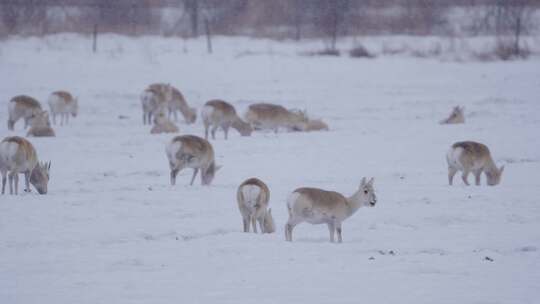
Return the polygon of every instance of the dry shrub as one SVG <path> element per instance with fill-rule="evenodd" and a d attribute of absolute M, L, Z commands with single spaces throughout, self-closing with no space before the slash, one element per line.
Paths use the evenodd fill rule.
<path fill-rule="evenodd" d="M 322 50 L 316 51 L 307 52 L 303 53 L 303 55 L 312 56 L 340 56 L 340 51 L 336 49 L 327 48 Z"/>
<path fill-rule="evenodd" d="M 373 58 L 376 56 L 375 55 L 368 51 L 362 44 L 358 44 L 358 45 L 351 49 L 349 52 L 350 57 L 357 58 Z"/>

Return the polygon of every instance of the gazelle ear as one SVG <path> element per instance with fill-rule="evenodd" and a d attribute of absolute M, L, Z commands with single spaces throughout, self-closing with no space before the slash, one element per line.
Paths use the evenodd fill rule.
<path fill-rule="evenodd" d="M 374 181 L 374 177 L 373 177 L 369 180 L 368 184 L 371 186 L 373 186 Z"/>

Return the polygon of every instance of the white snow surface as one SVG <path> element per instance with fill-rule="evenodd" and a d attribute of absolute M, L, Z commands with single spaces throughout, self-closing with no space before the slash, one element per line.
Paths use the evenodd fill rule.
<path fill-rule="evenodd" d="M 11 39 L 0 43 L 0 116 L 2 137 L 25 134 L 20 120 L 13 132 L 7 131 L 7 101 L 18 93 L 34 96 L 46 107 L 47 96 L 55 90 L 66 89 L 79 98 L 79 115 L 66 126 L 54 126 L 57 138 L 31 138 L 41 160 L 52 161 L 48 195 L 33 193 L 0 197 L 0 303 L 437 303 L 540 303 L 540 59 L 508 62 L 447 62 L 398 56 L 363 59 L 298 56 L 297 43 L 222 37 L 215 42 L 213 55 L 205 54 L 204 40 L 184 42 L 178 39 L 134 38 L 102 35 L 97 55 L 90 52 L 90 39 L 74 35 L 57 35 L 52 37 Z M 169 82 L 182 90 L 189 104 L 200 109 L 208 99 L 219 98 L 229 101 L 243 114 L 250 103 L 264 101 L 307 110 L 309 115 L 329 123 L 330 132 L 292 133 L 255 132 L 251 137 L 242 137 L 233 130 L 226 142 L 221 131 L 213 142 L 217 163 L 223 166 L 210 187 L 188 185 L 192 170 L 180 171 L 176 186 L 170 186 L 165 146 L 174 135 L 150 135 L 150 126 L 143 126 L 139 95 L 152 82 Z M 292 243 L 283 241 L 287 197 L 296 187 L 309 186 L 353 194 L 363 177 L 374 177 L 378 202 L 374 208 L 363 208 L 343 223 L 343 244 L 330 244 L 326 225 L 297 225 Z M 448 185 L 445 155 L 452 142 L 475 139 L 488 145 L 497 164 L 507 165 L 499 187 L 479 186 L 464 186 L 458 173 L 453 187 Z M 238 184 L 250 177 L 260 177 L 271 189 L 270 203 L 277 226 L 276 234 L 243 234 L 241 217 L 235 201 Z M 465 125 L 439 125 L 455 105 L 466 106 Z M 179 124 L 181 133 L 204 136 L 201 120 L 193 125 Z"/>

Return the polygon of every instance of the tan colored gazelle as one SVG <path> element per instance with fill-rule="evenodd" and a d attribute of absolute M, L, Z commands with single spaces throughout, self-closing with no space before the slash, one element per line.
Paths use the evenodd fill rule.
<path fill-rule="evenodd" d="M 68 124 L 70 115 L 76 117 L 78 113 L 78 99 L 73 97 L 72 94 L 66 91 L 54 91 L 49 97 L 48 102 L 52 116 L 54 125 L 56 125 L 56 115 L 60 115 L 60 125 Z"/>
<path fill-rule="evenodd" d="M 235 129 L 243 136 L 250 136 L 253 130 L 250 124 L 246 123 L 238 116 L 234 106 L 222 100 L 211 100 L 206 102 L 201 111 L 201 115 L 205 129 L 205 138 L 208 139 L 209 128 L 212 127 L 211 130 L 212 139 L 215 139 L 215 133 L 218 128 L 223 128 L 226 140 L 228 137 L 228 132 L 230 127 Z"/>
<path fill-rule="evenodd" d="M 240 185 L 237 190 L 237 202 L 243 221 L 243 232 L 250 232 L 250 223 L 254 233 L 258 233 L 256 222 L 260 224 L 261 233 L 271 233 L 275 232 L 275 224 L 271 213 L 271 209 L 267 209 L 269 204 L 270 191 L 266 184 L 259 179 L 255 178 L 249 178 Z"/>
<path fill-rule="evenodd" d="M 177 115 L 177 111 L 180 111 L 184 118 L 187 124 L 191 124 L 195 122 L 197 117 L 197 112 L 195 108 L 189 107 L 186 100 L 181 92 L 175 87 L 171 86 L 172 91 L 171 98 L 168 104 L 169 114 L 169 119 L 172 113 L 174 116 L 176 122 L 178 120 Z"/>
<path fill-rule="evenodd" d="M 23 173 L 25 177 L 25 192 L 30 192 L 30 183 L 35 187 L 40 194 L 46 194 L 49 179 L 50 163 L 39 163 L 36 151 L 32 144 L 27 140 L 17 136 L 4 138 L 0 143 L 0 172 L 2 176 L 2 193 L 4 195 L 7 176 L 9 172 L 9 178 L 10 194 L 18 194 L 18 174 Z"/>
<path fill-rule="evenodd" d="M 277 133 L 280 128 L 285 128 L 290 131 L 304 131 L 309 118 L 304 111 L 296 111 L 288 110 L 282 106 L 268 103 L 258 103 L 250 105 L 245 115 L 246 121 L 252 125 L 256 129 L 270 129 Z"/>
<path fill-rule="evenodd" d="M 164 112 L 165 111 L 159 111 L 155 116 L 154 121 L 154 125 L 151 130 L 150 132 L 151 134 L 170 133 L 175 133 L 179 132 L 179 130 L 177 126 L 173 123 L 172 123 Z"/>
<path fill-rule="evenodd" d="M 460 124 L 465 122 L 464 110 L 465 108 L 463 107 L 455 106 L 452 111 L 448 118 L 444 119 L 445 120 L 440 121 L 440 124 Z"/>
<path fill-rule="evenodd" d="M 374 180 L 372 177 L 367 183 L 365 178 L 363 178 L 358 190 L 352 196 L 348 198 L 337 192 L 324 190 L 316 188 L 298 188 L 288 197 L 287 206 L 289 214 L 289 218 L 285 228 L 286 241 L 292 241 L 292 236 L 293 228 L 300 223 L 305 222 L 312 224 L 327 224 L 330 235 L 330 242 L 334 242 L 334 235 L 337 230 L 338 242 L 342 242 L 342 222 L 351 216 L 362 206 L 375 206 L 377 201 L 373 185 Z"/>
<path fill-rule="evenodd" d="M 54 137 L 55 133 L 50 124 L 49 115 L 47 111 L 43 111 L 36 115 L 32 121 L 31 127 L 27 133 L 27 138 L 32 136 L 37 137 Z"/>
<path fill-rule="evenodd" d="M 476 185 L 480 185 L 480 178 L 483 171 L 486 176 L 488 185 L 493 186 L 499 184 L 504 170 L 504 166 L 497 168 L 486 145 L 477 142 L 469 141 L 465 141 L 463 142 L 457 142 L 453 144 L 447 153 L 446 157 L 448 166 L 448 181 L 451 186 L 453 183 L 453 178 L 458 171 L 462 171 L 462 179 L 465 184 L 469 185 L 467 178 L 470 172 L 474 173 Z"/>
<path fill-rule="evenodd" d="M 201 172 L 201 181 L 202 185 L 210 185 L 216 173 L 221 167 L 215 164 L 214 155 L 214 151 L 211 144 L 206 140 L 197 136 L 191 135 L 175 136 L 166 147 L 166 154 L 169 160 L 170 172 L 170 179 L 171 185 L 175 185 L 177 173 L 185 168 L 190 168 L 194 169 L 193 175 L 190 184 L 192 186 L 199 169 Z"/>
<path fill-rule="evenodd" d="M 140 96 L 143 113 L 143 124 L 151 124 L 152 120 L 152 116 L 160 112 L 168 111 L 169 103 L 172 97 L 172 89 L 171 85 L 167 84 L 159 83 L 155 83 L 146 88 Z"/>
<path fill-rule="evenodd" d="M 23 127 L 27 128 L 32 120 L 37 114 L 42 112 L 42 108 L 40 103 L 35 99 L 29 96 L 25 95 L 19 95 L 12 98 L 9 103 L 8 108 L 8 130 L 14 130 L 14 125 L 20 118 L 24 119 L 25 126 Z"/>
<path fill-rule="evenodd" d="M 320 130 L 328 131 L 329 129 L 328 125 L 323 121 L 320 119 L 316 119 L 314 120 L 309 120 L 306 125 L 305 131 L 309 132 L 312 131 L 322 131 Z"/>

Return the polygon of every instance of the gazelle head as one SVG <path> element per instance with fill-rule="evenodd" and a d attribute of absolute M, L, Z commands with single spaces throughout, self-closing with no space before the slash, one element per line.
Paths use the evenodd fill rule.
<path fill-rule="evenodd" d="M 30 183 L 35 187 L 39 194 L 46 194 L 48 189 L 47 188 L 49 180 L 49 174 L 51 163 L 52 162 L 44 163 L 39 162 L 34 168 L 31 173 L 30 178 Z"/>
<path fill-rule="evenodd" d="M 264 229 L 263 233 L 271 233 L 275 232 L 275 223 L 271 212 L 271 208 L 265 212 L 264 219 L 264 223 L 263 227 Z"/>
<path fill-rule="evenodd" d="M 202 184 L 205 185 L 210 185 L 214 178 L 215 174 L 222 166 L 216 166 L 214 162 L 212 162 L 212 164 L 205 170 L 201 170 Z"/>
<path fill-rule="evenodd" d="M 366 183 L 366 179 L 367 178 L 363 177 L 361 183 L 359 187 L 359 193 L 364 206 L 367 206 L 374 207 L 377 201 L 373 185 L 374 181 L 374 178 L 372 178 L 368 181 Z"/>
<path fill-rule="evenodd" d="M 501 180 L 502 174 L 504 170 L 504 165 L 499 168 L 495 167 L 491 170 L 485 170 L 485 172 L 487 179 L 487 184 L 490 186 L 494 186 L 499 184 Z"/>
<path fill-rule="evenodd" d="M 193 108 L 189 107 L 186 116 L 186 122 L 189 124 L 194 123 L 196 121 L 197 117 L 197 112 L 195 108 Z"/>
<path fill-rule="evenodd" d="M 241 135 L 242 136 L 251 136 L 251 135 L 253 131 L 253 127 L 248 123 L 239 118 L 233 122 L 232 127 L 236 129 Z"/>

